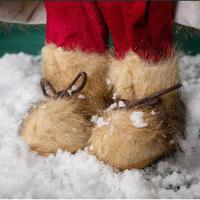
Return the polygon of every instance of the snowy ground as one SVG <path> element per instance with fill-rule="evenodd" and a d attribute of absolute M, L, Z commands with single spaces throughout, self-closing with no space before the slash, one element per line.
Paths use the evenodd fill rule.
<path fill-rule="evenodd" d="M 200 198 L 200 95 L 200 55 L 195 57 L 183 57 L 181 61 L 184 88 L 182 94 L 188 110 L 187 117 L 187 139 L 182 144 L 185 153 L 178 153 L 172 157 L 161 161 L 144 170 L 129 170 L 119 173 L 112 170 L 109 166 L 105 165 L 86 152 L 80 151 L 74 155 L 64 152 L 59 151 L 56 156 L 42 157 L 31 151 L 18 135 L 18 129 L 20 121 L 32 104 L 42 97 L 39 86 L 40 72 L 39 58 L 33 57 L 21 53 L 19 54 L 8 54 L 0 58 L 0 161 L 0 198 Z"/>

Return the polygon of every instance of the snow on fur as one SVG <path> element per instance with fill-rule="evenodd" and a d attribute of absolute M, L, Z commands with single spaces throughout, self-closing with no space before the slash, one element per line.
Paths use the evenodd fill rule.
<path fill-rule="evenodd" d="M 97 125 L 97 127 L 107 126 L 109 123 L 109 119 L 107 120 L 102 117 L 96 116 L 98 115 L 93 115 L 91 118 L 91 122 L 92 122 Z"/>
<path fill-rule="evenodd" d="M 80 151 L 73 155 L 66 152 L 58 151 L 56 156 L 42 157 L 31 151 L 27 145 L 23 142 L 18 134 L 19 125 L 22 118 L 33 104 L 43 97 L 39 85 L 39 81 L 41 76 L 40 65 L 38 57 L 34 57 L 22 53 L 18 54 L 7 54 L 0 58 L 0 141 L 0 198 L 200 198 L 200 134 L 200 62 L 200 56 L 192 57 L 184 56 L 181 60 L 181 66 L 184 88 L 182 93 L 182 97 L 187 107 L 187 129 L 186 140 L 182 140 L 182 147 L 185 153 L 178 153 L 171 157 L 162 160 L 144 170 L 127 170 L 123 172 L 118 172 L 99 161 L 93 156 L 86 151 Z"/>
<path fill-rule="evenodd" d="M 137 127 L 138 128 L 143 128 L 148 126 L 148 125 L 144 120 L 144 113 L 141 111 L 137 111 L 139 112 L 134 111 L 130 116 L 130 120 L 132 121 L 133 126 Z"/>

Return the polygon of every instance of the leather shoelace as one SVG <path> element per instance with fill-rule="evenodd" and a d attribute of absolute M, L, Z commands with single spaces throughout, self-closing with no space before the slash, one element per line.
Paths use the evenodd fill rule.
<path fill-rule="evenodd" d="M 85 72 L 81 72 L 77 74 L 77 75 L 71 83 L 63 90 L 57 92 L 50 82 L 43 78 L 42 80 L 41 78 L 40 84 L 42 91 L 44 95 L 44 96 L 49 97 L 57 98 L 61 98 L 73 96 L 73 95 L 78 93 L 85 87 L 87 80 L 87 74 Z M 82 79 L 80 85 L 72 89 L 72 88 L 81 77 Z M 50 91 L 51 93 L 50 95 L 47 91 L 47 87 Z"/>
<path fill-rule="evenodd" d="M 151 95 L 144 98 L 138 100 L 130 101 L 123 99 L 117 99 L 115 102 L 123 101 L 125 105 L 124 107 L 116 108 L 119 109 L 127 109 L 137 107 L 152 106 L 156 104 L 159 100 L 159 97 L 171 92 L 178 89 L 182 87 L 182 85 L 183 84 L 179 83 L 175 85 L 166 89 L 164 89 Z"/>

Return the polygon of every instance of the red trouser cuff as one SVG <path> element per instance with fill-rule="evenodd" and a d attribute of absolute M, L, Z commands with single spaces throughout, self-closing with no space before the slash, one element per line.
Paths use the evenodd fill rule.
<path fill-rule="evenodd" d="M 98 53 L 102 53 L 106 50 L 107 37 L 107 33 L 105 25 L 104 25 L 100 16 L 99 11 L 97 7 L 95 2 L 88 2 L 56 1 L 46 1 L 45 3 L 47 15 L 46 38 L 46 43 L 53 43 L 60 47 L 64 47 L 68 49 L 78 48 L 85 51 L 91 52 L 93 51 Z"/>
<path fill-rule="evenodd" d="M 106 26 L 111 33 L 114 43 L 115 52 L 117 57 L 124 57 L 129 50 L 131 50 L 148 60 L 157 61 L 171 55 L 172 47 L 173 49 L 172 40 L 172 29 L 174 4 L 172 1 L 160 2 L 149 2 L 143 1 L 139 2 L 135 1 L 115 1 L 107 2 L 101 1 L 97 2 L 85 1 L 56 1 L 46 0 L 47 21 L 46 34 L 46 39 L 47 43 L 54 43 L 58 46 L 67 48 L 68 49 L 73 49 L 78 48 L 84 51 L 101 53 L 105 52 L 107 44 L 107 38 L 108 32 Z"/>

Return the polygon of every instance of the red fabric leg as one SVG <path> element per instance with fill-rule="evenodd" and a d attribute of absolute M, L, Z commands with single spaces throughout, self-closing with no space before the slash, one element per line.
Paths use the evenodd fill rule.
<path fill-rule="evenodd" d="M 102 12 L 105 20 L 108 26 L 114 41 L 115 50 L 117 57 L 123 57 L 128 50 L 132 50 L 144 58 L 153 61 L 158 61 L 171 54 L 172 46 L 172 33 L 173 11 L 173 1 L 159 2 L 150 2 L 142 1 L 138 2 L 133 1 L 125 2 L 102 2 L 97 3 Z"/>
<path fill-rule="evenodd" d="M 85 2 L 62 1 L 58 1 L 46 0 L 45 3 L 47 15 L 46 38 L 46 43 L 54 43 L 60 47 L 64 47 L 68 49 L 72 49 L 79 48 L 84 51 L 102 53 L 106 50 L 107 36 L 107 30 L 97 6 L 97 2 L 91 2 L 83 1 Z"/>

